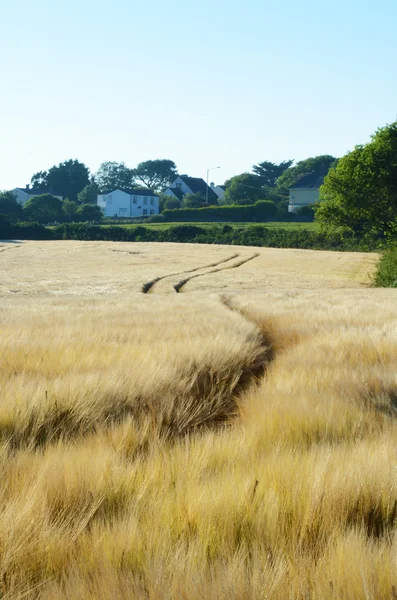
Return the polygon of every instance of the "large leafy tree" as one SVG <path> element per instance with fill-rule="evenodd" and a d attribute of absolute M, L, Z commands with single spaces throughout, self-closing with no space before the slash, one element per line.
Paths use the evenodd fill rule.
<path fill-rule="evenodd" d="M 36 173 L 31 177 L 31 184 L 32 188 L 39 188 L 44 191 L 48 191 L 48 185 L 47 178 L 48 172 L 46 171 L 40 171 Z"/>
<path fill-rule="evenodd" d="M 392 235 L 397 234 L 397 121 L 389 125 L 379 129 L 375 132 L 368 144 L 358 146 L 340 160 L 335 168 L 330 170 L 320 190 L 320 198 L 321 202 L 316 210 L 316 220 L 325 225 L 340 226 L 345 226 L 360 234 L 370 233 Z"/>
<path fill-rule="evenodd" d="M 22 218 L 23 214 L 22 206 L 18 202 L 15 194 L 11 191 L 4 191 L 0 193 L 0 214 L 4 215 L 11 221 L 16 221 Z"/>
<path fill-rule="evenodd" d="M 120 163 L 108 161 L 101 164 L 94 177 L 95 181 L 98 186 L 100 192 L 103 193 L 113 191 L 116 189 L 129 189 L 134 187 L 135 183 L 135 179 L 133 170 L 127 167 L 123 162 Z"/>
<path fill-rule="evenodd" d="M 320 156 L 313 157 L 300 161 L 295 166 L 287 168 L 277 181 L 277 187 L 279 191 L 286 194 L 289 188 L 296 184 L 303 176 L 311 174 L 316 174 L 320 176 L 326 175 L 330 168 L 337 163 L 337 159 L 330 155 L 318 155 Z"/>
<path fill-rule="evenodd" d="M 134 174 L 137 180 L 147 187 L 156 191 L 162 191 L 172 183 L 178 175 L 176 165 L 172 160 L 164 159 L 158 159 L 154 160 L 150 160 L 139 163 L 134 171 Z"/>
<path fill-rule="evenodd" d="M 262 162 L 254 165 L 252 169 L 255 175 L 257 175 L 261 178 L 262 186 L 273 188 L 276 184 L 277 179 L 293 164 L 293 160 L 287 160 L 278 164 L 267 161 Z"/>
<path fill-rule="evenodd" d="M 52 167 L 47 171 L 42 171 L 35 174 L 31 179 L 31 183 L 33 187 L 38 187 L 53 194 L 61 195 L 68 198 L 73 201 L 77 200 L 78 193 L 89 183 L 89 170 L 84 163 L 82 163 L 77 160 L 70 159 Z"/>
<path fill-rule="evenodd" d="M 27 201 L 23 208 L 24 217 L 28 220 L 33 221 L 37 221 L 44 224 L 56 221 L 63 221 L 65 216 L 63 209 L 63 202 L 50 194 L 42 194 L 31 198 Z"/>
<path fill-rule="evenodd" d="M 93 178 L 92 178 L 89 184 L 84 187 L 82 191 L 78 195 L 78 199 L 79 203 L 84 204 L 97 204 L 97 196 L 100 192 L 98 185 Z"/>
<path fill-rule="evenodd" d="M 260 176 L 248 173 L 243 173 L 243 174 L 236 176 L 224 183 L 227 185 L 224 197 L 220 202 L 222 204 L 238 204 L 242 205 L 247 204 L 253 204 L 258 200 L 266 198 L 266 191 L 263 189 L 261 177 Z"/>

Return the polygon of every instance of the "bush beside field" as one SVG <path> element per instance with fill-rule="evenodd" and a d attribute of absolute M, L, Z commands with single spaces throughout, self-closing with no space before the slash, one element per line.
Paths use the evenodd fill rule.
<path fill-rule="evenodd" d="M 383 255 L 379 262 L 377 271 L 375 279 L 375 285 L 378 287 L 390 287 L 397 288 L 397 247 L 394 247 L 387 250 Z"/>

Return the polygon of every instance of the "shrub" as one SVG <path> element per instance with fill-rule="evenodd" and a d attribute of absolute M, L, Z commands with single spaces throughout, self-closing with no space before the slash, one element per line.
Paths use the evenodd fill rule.
<path fill-rule="evenodd" d="M 385 251 L 381 258 L 381 260 L 379 261 L 374 283 L 378 287 L 388 287 L 397 288 L 397 245 Z"/>
<path fill-rule="evenodd" d="M 58 198 L 49 194 L 41 194 L 43 195 L 34 196 L 29 199 L 23 207 L 24 218 L 30 221 L 37 221 L 41 223 L 46 224 L 56 221 L 61 222 L 65 219 L 65 214 L 63 210 L 63 202 Z"/>
<path fill-rule="evenodd" d="M 315 210 L 313 205 L 306 205 L 308 206 L 303 206 L 298 209 L 296 213 L 298 217 L 302 217 L 313 222 L 315 214 Z"/>
<path fill-rule="evenodd" d="M 178 209 L 181 205 L 181 204 L 180 200 L 174 197 L 170 197 L 164 202 L 164 206 L 165 210 L 169 210 Z"/>
<path fill-rule="evenodd" d="M 265 200 L 261 200 L 256 202 L 254 206 L 255 210 L 255 216 L 257 221 L 265 221 L 272 218 L 276 215 L 277 210 L 277 206 L 273 201 Z"/>
<path fill-rule="evenodd" d="M 76 219 L 80 221 L 91 221 L 98 222 L 103 219 L 103 214 L 99 206 L 87 203 L 88 204 L 83 204 L 78 207 L 76 213 Z"/>
<path fill-rule="evenodd" d="M 152 223 L 162 223 L 166 221 L 166 220 L 163 214 L 156 214 L 158 215 L 153 215 L 148 218 L 147 221 L 147 222 Z"/>

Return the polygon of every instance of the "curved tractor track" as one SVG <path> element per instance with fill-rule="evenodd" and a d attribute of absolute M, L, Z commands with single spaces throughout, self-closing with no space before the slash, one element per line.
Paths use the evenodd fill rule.
<path fill-rule="evenodd" d="M 246 258 L 242 259 L 231 265 L 222 268 L 216 269 L 211 270 L 205 273 L 201 273 L 193 275 L 182 280 L 177 283 L 173 286 L 176 292 L 180 293 L 185 285 L 193 279 L 205 276 L 222 271 L 233 269 L 237 268 L 250 261 L 256 258 L 260 254 L 256 253 Z"/>
<path fill-rule="evenodd" d="M 166 279 L 179 276 L 180 275 L 194 273 L 198 271 L 211 268 L 230 261 L 240 256 L 237 252 L 231 256 L 225 259 L 192 269 L 169 274 L 157 277 L 143 284 L 141 290 L 143 294 L 153 293 L 155 285 L 159 282 Z M 188 278 L 184 281 L 187 281 L 191 278 Z M 201 275 L 209 274 L 205 273 Z"/>

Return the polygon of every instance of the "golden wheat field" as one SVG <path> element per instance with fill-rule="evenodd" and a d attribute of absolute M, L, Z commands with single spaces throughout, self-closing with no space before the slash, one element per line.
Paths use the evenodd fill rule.
<path fill-rule="evenodd" d="M 0 243 L 0 599 L 119 600 L 242 600 L 397 599 L 397 291 L 369 288 L 378 258 L 373 254 L 194 245 L 63 241 Z"/>

